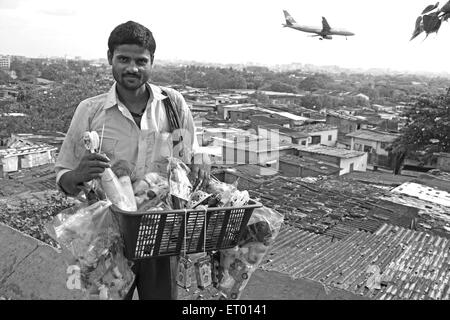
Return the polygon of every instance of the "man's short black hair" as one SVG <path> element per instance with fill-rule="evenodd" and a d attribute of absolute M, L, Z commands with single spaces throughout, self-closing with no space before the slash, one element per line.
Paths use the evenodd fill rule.
<path fill-rule="evenodd" d="M 111 54 L 113 54 L 116 47 L 123 44 L 135 44 L 143 47 L 149 50 L 151 58 L 153 64 L 154 53 L 156 48 L 156 44 L 151 31 L 149 29 L 142 25 L 133 21 L 128 21 L 128 22 L 121 24 L 114 28 L 109 37 L 108 42 L 108 48 Z"/>

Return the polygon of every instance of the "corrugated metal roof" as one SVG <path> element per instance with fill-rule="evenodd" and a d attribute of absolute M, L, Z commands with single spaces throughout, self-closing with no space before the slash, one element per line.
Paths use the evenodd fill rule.
<path fill-rule="evenodd" d="M 266 257 L 268 258 L 261 268 L 265 270 L 282 272 L 290 275 L 295 278 L 305 278 L 320 282 L 324 285 L 342 289 L 374 299 L 417 299 L 450 299 L 450 262 L 449 255 L 450 243 L 448 239 L 391 225 L 385 224 L 374 233 L 362 231 L 355 231 L 341 240 L 333 240 L 329 236 L 315 234 L 286 225 L 282 229 Z M 369 269 L 379 269 L 378 276 L 374 273 Z"/>
<path fill-rule="evenodd" d="M 385 142 L 391 143 L 392 142 L 396 139 L 398 138 L 399 134 L 390 133 L 386 132 L 382 132 L 370 130 L 366 130 L 362 129 L 347 134 L 346 136 L 349 137 L 357 138 L 367 140 Z"/>
<path fill-rule="evenodd" d="M 352 158 L 359 157 L 365 155 L 365 152 L 358 151 L 339 148 L 325 146 L 323 145 L 311 145 L 313 146 L 303 147 L 297 147 L 297 149 L 301 152 L 313 153 L 320 154 L 337 157 L 342 158 Z"/>

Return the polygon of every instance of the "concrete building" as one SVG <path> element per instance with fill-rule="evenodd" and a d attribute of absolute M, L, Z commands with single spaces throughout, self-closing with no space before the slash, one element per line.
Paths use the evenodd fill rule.
<path fill-rule="evenodd" d="M 264 114 L 259 113 L 248 117 L 251 122 L 252 126 L 256 128 L 257 127 L 261 125 L 275 125 L 282 126 L 287 128 L 291 128 L 292 126 L 292 121 L 289 119 L 282 117 L 276 115 Z"/>
<path fill-rule="evenodd" d="M 336 126 L 321 123 L 317 124 L 314 124 L 301 126 L 296 128 L 295 130 L 301 133 L 308 135 L 308 145 L 324 145 L 334 147 L 337 143 L 338 133 L 338 129 Z"/>
<path fill-rule="evenodd" d="M 232 104 L 218 105 L 217 108 L 217 112 L 219 116 L 220 117 L 225 120 L 229 120 L 230 116 L 229 112 L 232 111 L 238 111 L 244 109 L 248 109 L 248 107 L 255 107 L 255 105 L 253 104 L 246 103 L 244 104 Z"/>
<path fill-rule="evenodd" d="M 362 129 L 345 135 L 351 139 L 350 146 L 350 150 L 363 151 L 368 153 L 368 163 L 375 165 L 378 165 L 391 168 L 391 161 L 389 152 L 386 150 L 399 136 L 399 134 L 378 131 L 372 130 L 366 130 Z"/>
<path fill-rule="evenodd" d="M 232 143 L 225 143 L 222 147 L 222 155 L 223 163 L 228 165 L 237 164 L 256 164 L 266 166 L 278 170 L 279 166 L 279 157 L 286 154 L 295 154 L 295 147 L 291 144 L 285 144 L 267 139 L 260 138 L 253 140 L 246 136 L 244 140 L 235 139 Z"/>
<path fill-rule="evenodd" d="M 450 153 L 443 153 L 443 152 L 437 154 L 437 168 L 443 171 L 445 171 L 450 172 Z"/>
<path fill-rule="evenodd" d="M 291 144 L 307 146 L 308 144 L 309 135 L 296 130 L 277 125 L 273 124 L 263 124 L 254 126 L 258 135 L 264 137 L 270 137 L 271 140 L 275 139 L 281 143 L 287 143 Z"/>
<path fill-rule="evenodd" d="M 338 176 L 341 170 L 340 167 L 335 164 L 329 164 L 319 160 L 313 158 L 302 156 L 288 155 L 284 155 L 280 157 L 279 163 L 279 169 L 280 173 L 284 176 L 291 177 L 306 177 L 329 176 Z"/>
<path fill-rule="evenodd" d="M 354 171 L 366 171 L 367 167 L 367 155 L 365 152 L 343 149 L 325 146 L 317 145 L 305 147 L 297 147 L 297 155 L 309 157 L 314 159 L 323 161 L 323 162 L 337 165 L 341 169 L 338 175 L 342 175 Z"/>
<path fill-rule="evenodd" d="M 351 146 L 351 138 L 346 135 L 357 130 L 364 129 L 368 127 L 368 123 L 364 117 L 360 117 L 348 115 L 346 115 L 331 111 L 327 111 L 326 119 L 326 123 L 330 125 L 338 127 L 338 137 L 337 141 L 339 146 L 350 148 Z"/>
<path fill-rule="evenodd" d="M 9 56 L 0 56 L 0 69 L 3 70 L 9 70 L 10 68 L 10 66 L 11 60 Z"/>
<path fill-rule="evenodd" d="M 22 140 L 18 140 L 11 144 L 5 149 L 0 149 L 0 161 L 2 165 L 2 171 L 1 175 L 19 170 L 33 167 L 55 162 L 57 148 L 46 144 L 35 144 Z"/>

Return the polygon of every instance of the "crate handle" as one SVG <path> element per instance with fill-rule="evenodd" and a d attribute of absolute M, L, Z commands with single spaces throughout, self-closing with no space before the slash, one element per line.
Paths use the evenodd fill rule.
<path fill-rule="evenodd" d="M 207 209 L 208 208 L 204 207 L 204 211 L 205 215 L 204 220 L 204 247 L 203 245 L 204 249 L 204 252 L 206 252 L 206 237 L 207 221 Z"/>
<path fill-rule="evenodd" d="M 187 210 L 188 209 L 184 208 L 184 256 L 188 255 L 187 254 L 187 223 Z"/>

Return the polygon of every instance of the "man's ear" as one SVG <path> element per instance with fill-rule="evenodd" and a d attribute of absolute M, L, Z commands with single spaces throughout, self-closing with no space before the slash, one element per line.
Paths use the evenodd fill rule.
<path fill-rule="evenodd" d="M 113 55 L 110 51 L 109 49 L 107 52 L 107 56 L 109 64 L 110 65 L 112 65 L 112 61 Z"/>

